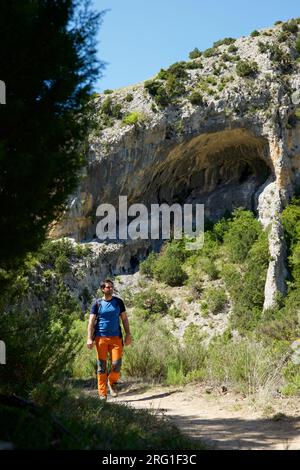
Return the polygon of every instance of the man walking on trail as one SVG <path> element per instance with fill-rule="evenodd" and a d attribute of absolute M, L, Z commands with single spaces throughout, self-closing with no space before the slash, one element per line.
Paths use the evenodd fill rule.
<path fill-rule="evenodd" d="M 123 344 L 122 335 L 119 319 L 121 317 L 124 328 L 126 334 L 124 344 L 126 346 L 131 344 L 131 338 L 129 324 L 124 303 L 121 299 L 113 295 L 113 283 L 110 279 L 106 279 L 101 285 L 101 289 L 104 295 L 101 299 L 97 299 L 93 304 L 91 308 L 88 330 L 87 347 L 92 350 L 94 342 L 92 337 L 95 336 L 95 341 L 97 352 L 98 376 L 98 392 L 101 399 L 107 399 L 107 386 L 112 397 L 117 396 L 115 385 L 120 377 L 120 373 L 122 361 Z M 107 354 L 110 354 L 111 364 L 111 368 L 109 376 L 107 370 Z"/>

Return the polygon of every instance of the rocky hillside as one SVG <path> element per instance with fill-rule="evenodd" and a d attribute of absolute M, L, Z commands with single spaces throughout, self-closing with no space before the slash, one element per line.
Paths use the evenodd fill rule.
<path fill-rule="evenodd" d="M 279 215 L 300 183 L 300 40 L 299 30 L 300 18 L 285 23 L 277 22 L 274 27 L 252 32 L 250 36 L 236 39 L 228 38 L 218 41 L 204 52 L 194 49 L 190 54 L 190 60 L 176 63 L 147 81 L 114 91 L 108 90 L 94 97 L 94 107 L 97 124 L 91 136 L 86 168 L 80 187 L 70 200 L 69 211 L 51 230 L 51 237 L 69 236 L 78 241 L 96 241 L 96 209 L 100 203 L 110 203 L 118 207 L 118 195 L 128 195 L 128 204 L 141 202 L 149 206 L 153 203 L 205 203 L 205 216 L 216 221 L 228 210 L 241 206 L 254 211 L 265 228 L 270 226 L 269 245 L 271 257 L 265 288 L 265 308 L 272 305 L 277 291 L 285 293 L 285 247 Z M 149 252 L 149 243 L 139 241 L 131 244 L 124 259 L 106 272 L 127 272 L 130 265 Z"/>

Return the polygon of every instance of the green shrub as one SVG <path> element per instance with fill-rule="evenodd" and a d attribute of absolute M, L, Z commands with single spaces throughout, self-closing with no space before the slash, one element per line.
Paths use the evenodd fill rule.
<path fill-rule="evenodd" d="M 124 355 L 122 370 L 126 376 L 133 377 L 137 377 L 141 379 L 160 381 L 164 381 L 167 376 L 167 371 L 168 367 L 167 362 L 169 358 L 178 356 L 177 350 L 178 345 L 166 326 L 162 322 L 157 320 L 149 321 L 145 321 L 141 318 L 131 320 L 131 328 L 132 334 L 135 339 L 134 343 L 126 351 Z"/>
<path fill-rule="evenodd" d="M 75 252 L 77 257 L 79 258 L 88 256 L 91 252 L 91 250 L 90 246 L 86 245 L 83 243 L 79 243 L 77 244 L 76 245 Z"/>
<path fill-rule="evenodd" d="M 168 95 L 166 91 L 162 86 L 159 90 L 159 91 L 155 97 L 154 98 L 157 105 L 163 108 L 167 106 L 171 103 L 170 97 Z"/>
<path fill-rule="evenodd" d="M 102 92 L 105 94 L 109 94 L 113 93 L 113 90 L 109 89 L 106 89 Z"/>
<path fill-rule="evenodd" d="M 227 213 L 218 221 L 213 225 L 213 235 L 219 243 L 223 241 L 225 233 L 227 232 L 229 228 L 231 214 Z"/>
<path fill-rule="evenodd" d="M 281 215 L 281 219 L 283 224 L 284 229 L 286 238 L 289 246 L 290 247 L 298 243 L 300 239 L 300 231 L 299 233 L 300 225 L 300 198 L 293 197 L 288 206 L 284 209 Z"/>
<path fill-rule="evenodd" d="M 64 275 L 71 271 L 71 266 L 69 261 L 66 256 L 61 254 L 62 255 L 59 255 L 55 261 L 55 269 L 59 274 Z"/>
<path fill-rule="evenodd" d="M 292 19 L 292 20 L 289 21 L 282 24 L 282 30 L 285 31 L 292 33 L 297 33 L 298 31 L 298 27 L 297 20 Z"/>
<path fill-rule="evenodd" d="M 289 266 L 291 274 L 294 287 L 300 288 L 300 221 L 300 199 L 294 197 L 291 201 L 289 205 L 283 211 L 281 216 L 288 248 L 288 255 Z"/>
<path fill-rule="evenodd" d="M 215 49 L 213 48 L 209 48 L 207 49 L 203 52 L 203 56 L 206 58 L 209 58 L 215 56 L 217 53 Z"/>
<path fill-rule="evenodd" d="M 166 91 L 168 95 L 172 98 L 175 97 L 180 96 L 185 93 L 185 87 L 181 80 L 176 76 L 172 74 L 170 74 L 167 79 L 166 86 Z"/>
<path fill-rule="evenodd" d="M 214 76 L 209 76 L 205 77 L 201 77 L 198 82 L 198 88 L 202 91 L 208 93 L 209 95 L 213 95 L 215 92 L 215 90 L 209 87 L 211 86 L 208 85 L 212 85 L 214 87 L 218 85 L 218 82 Z"/>
<path fill-rule="evenodd" d="M 131 102 L 133 99 L 133 94 L 132 93 L 128 93 L 125 97 L 125 99 L 127 102 Z"/>
<path fill-rule="evenodd" d="M 202 62 L 198 60 L 199 61 L 194 60 L 196 61 L 187 62 L 186 67 L 186 69 L 203 69 L 203 64 Z"/>
<path fill-rule="evenodd" d="M 184 343 L 181 347 L 178 341 L 161 321 L 147 322 L 139 319 L 132 322 L 133 336 L 137 339 L 131 347 L 127 349 L 126 354 L 124 358 L 123 369 L 127 376 L 139 377 L 148 380 L 153 380 L 175 385 L 187 383 L 191 378 L 202 377 L 205 358 L 205 351 L 202 345 L 203 336 L 198 328 L 194 325 L 189 325 L 184 336 Z"/>
<path fill-rule="evenodd" d="M 219 278 L 219 272 L 217 267 L 214 261 L 208 258 L 202 258 L 199 264 L 203 272 L 209 276 L 207 277 L 211 280 L 215 280 Z"/>
<path fill-rule="evenodd" d="M 109 117 L 119 119 L 123 116 L 122 115 L 121 110 L 122 108 L 121 104 L 117 103 L 114 104 L 112 99 L 109 95 L 103 102 L 100 109 L 101 114 L 105 117 Z"/>
<path fill-rule="evenodd" d="M 160 82 L 155 80 L 146 80 L 144 84 L 145 89 L 148 91 L 151 96 L 156 96 L 159 90 L 162 86 Z"/>
<path fill-rule="evenodd" d="M 144 86 L 145 88 L 154 99 L 156 103 L 157 104 L 162 107 L 166 107 L 170 103 L 170 99 L 166 92 L 164 86 L 161 82 L 154 80 L 149 80 L 145 82 Z"/>
<path fill-rule="evenodd" d="M 165 244 L 160 255 L 152 255 L 148 262 L 147 260 L 141 263 L 142 268 L 142 272 L 150 277 L 154 276 L 158 280 L 166 283 L 172 286 L 181 285 L 187 277 L 186 273 L 182 270 L 182 265 L 185 260 L 190 254 L 185 248 L 185 244 L 183 239 L 178 240 L 174 240 L 170 243 Z"/>
<path fill-rule="evenodd" d="M 151 287 L 144 290 L 134 295 L 133 300 L 133 304 L 135 308 L 141 309 L 147 312 L 147 317 L 149 318 L 152 316 L 163 316 L 167 314 L 170 306 L 172 302 L 170 298 L 166 295 L 158 293 L 156 287 Z"/>
<path fill-rule="evenodd" d="M 294 364 L 290 362 L 286 366 L 283 372 L 284 377 L 285 379 L 285 383 L 282 389 L 282 391 L 283 395 L 288 396 L 299 396 L 300 394 L 300 377 L 299 366 L 298 364 Z"/>
<path fill-rule="evenodd" d="M 254 61 L 251 62 L 246 60 L 241 60 L 237 62 L 236 67 L 236 71 L 239 76 L 244 77 L 254 76 L 258 71 L 258 64 Z"/>
<path fill-rule="evenodd" d="M 246 260 L 245 266 L 245 270 L 244 285 L 249 285 L 249 290 L 252 289 L 253 290 L 252 301 L 254 305 L 261 306 L 263 302 L 264 297 L 262 292 L 265 284 L 266 272 L 270 260 L 268 242 L 268 235 L 266 231 L 261 231 L 257 239 L 249 250 Z"/>
<path fill-rule="evenodd" d="M 277 38 L 280 43 L 286 42 L 289 38 L 289 34 L 286 32 L 282 32 L 278 34 Z"/>
<path fill-rule="evenodd" d="M 103 102 L 101 106 L 101 112 L 106 115 L 111 116 L 112 110 L 112 99 L 111 97 L 107 97 Z"/>
<path fill-rule="evenodd" d="M 167 71 L 165 69 L 161 68 L 159 73 L 157 74 L 156 78 L 162 80 L 167 80 L 168 76 L 169 76 Z"/>
<path fill-rule="evenodd" d="M 287 54 L 276 44 L 271 44 L 269 47 L 270 53 L 270 57 L 272 61 L 279 65 L 282 71 L 288 71 L 292 66 L 292 64 L 291 57 Z"/>
<path fill-rule="evenodd" d="M 228 52 L 230 53 L 234 53 L 238 51 L 238 48 L 233 44 L 231 44 L 228 48 Z"/>
<path fill-rule="evenodd" d="M 203 333 L 201 332 L 201 328 L 200 326 L 193 323 L 189 323 L 184 332 L 183 338 L 184 342 L 184 345 L 187 346 L 191 344 L 195 344 L 197 345 L 201 344 L 201 343 L 203 339 Z"/>
<path fill-rule="evenodd" d="M 189 58 L 191 59 L 195 59 L 201 57 L 202 53 L 196 46 L 189 54 Z"/>
<path fill-rule="evenodd" d="M 213 74 L 217 76 L 221 76 L 220 75 L 222 72 L 222 67 L 219 67 L 214 64 L 213 67 Z M 224 66 L 224 64 L 220 64 L 223 66 Z"/>
<path fill-rule="evenodd" d="M 26 394 L 38 383 L 49 383 L 61 377 L 64 373 L 68 372 L 78 351 L 78 346 L 81 339 L 77 333 L 71 330 L 75 320 L 82 315 L 80 304 L 69 293 L 63 284 L 59 282 L 54 293 L 48 297 L 46 305 L 37 309 L 36 311 L 17 308 L 11 308 L 9 312 L 3 311 L 0 320 L 1 339 L 5 341 L 6 347 L 8 352 L 7 367 L 1 368 L 0 373 L 2 377 L 1 382 L 5 386 L 9 387 L 10 391 Z"/>
<path fill-rule="evenodd" d="M 204 234 L 204 242 L 203 247 L 199 250 L 198 255 L 199 253 L 199 259 L 206 258 L 207 258 L 211 260 L 216 260 L 219 256 L 220 243 L 218 241 L 214 233 L 210 230 L 206 230 Z M 201 263 L 200 266 L 201 268 Z"/>
<path fill-rule="evenodd" d="M 240 272 L 239 272 L 234 264 L 226 263 L 225 263 L 222 269 L 221 274 L 222 279 L 224 280 L 227 291 L 230 293 L 230 297 L 234 300 L 238 298 L 240 287 L 241 281 L 241 277 Z"/>
<path fill-rule="evenodd" d="M 122 123 L 126 125 L 135 125 L 140 122 L 143 122 L 144 118 L 144 116 L 140 113 L 136 111 L 132 111 L 132 112 L 125 115 L 122 120 Z"/>
<path fill-rule="evenodd" d="M 261 232 L 261 224 L 254 218 L 253 214 L 249 211 L 239 209 L 235 209 L 232 215 L 232 219 L 229 225 L 228 231 L 224 234 L 224 242 L 229 258 L 229 262 L 243 262 L 246 258 L 251 247 Z"/>
<path fill-rule="evenodd" d="M 207 76 L 206 79 L 206 83 L 208 83 L 214 86 L 216 86 L 218 82 L 217 81 L 213 76 Z"/>
<path fill-rule="evenodd" d="M 171 75 L 178 79 L 183 80 L 189 77 L 186 71 L 186 63 L 183 61 L 180 62 L 177 62 L 173 64 L 166 70 L 168 77 Z"/>
<path fill-rule="evenodd" d="M 163 247 L 162 254 L 171 258 L 173 258 L 173 257 L 177 259 L 182 263 L 187 259 L 190 254 L 190 251 L 186 250 L 185 246 L 185 242 L 183 238 L 178 240 L 174 239 L 170 242 L 169 242 Z"/>
<path fill-rule="evenodd" d="M 188 285 L 189 287 L 192 291 L 192 295 L 193 296 L 189 297 L 188 301 L 192 302 L 192 301 L 200 298 L 203 291 L 203 280 L 200 275 L 198 271 L 194 270 L 193 271 L 189 276 L 188 279 Z"/>
<path fill-rule="evenodd" d="M 55 277 L 55 273 L 54 271 L 50 269 L 46 269 L 43 273 L 43 276 L 46 281 L 51 281 Z"/>
<path fill-rule="evenodd" d="M 264 288 L 269 261 L 268 238 L 267 232 L 263 231 L 261 226 L 250 211 L 236 209 L 230 218 L 225 218 L 215 225 L 213 234 L 220 240 L 225 240 L 222 249 L 222 266 L 220 274 L 230 295 L 233 305 L 232 313 L 230 319 L 230 323 L 232 327 L 238 329 L 242 334 L 246 331 L 253 330 L 261 320 L 264 297 Z"/>
<path fill-rule="evenodd" d="M 255 30 L 251 32 L 250 36 L 252 37 L 256 37 L 260 35 L 259 31 Z"/>
<path fill-rule="evenodd" d="M 173 305 L 172 305 L 168 311 L 168 315 L 173 318 L 180 318 L 185 319 L 186 317 L 186 316 L 185 312 L 181 310 Z"/>
<path fill-rule="evenodd" d="M 262 316 L 262 311 L 264 300 L 264 290 L 268 265 L 269 263 L 268 237 L 266 232 L 262 232 L 257 240 L 250 249 L 243 269 L 242 281 L 238 284 L 240 288 L 230 292 L 233 300 L 233 309 L 230 321 L 232 327 L 237 329 L 242 333 L 249 330 L 253 330 L 261 320 Z"/>
<path fill-rule="evenodd" d="M 153 274 L 153 269 L 156 261 L 158 257 L 158 255 L 159 254 L 151 252 L 146 259 L 140 263 L 140 273 L 150 278 L 152 278 L 154 273 Z"/>
<path fill-rule="evenodd" d="M 299 289 L 294 289 L 289 292 L 287 296 L 283 300 L 283 305 L 269 309 L 264 311 L 261 317 L 261 320 L 257 328 L 257 333 L 268 343 L 276 341 L 283 341 L 289 344 L 297 338 L 300 337 L 300 327 L 299 316 L 300 302 Z"/>
<path fill-rule="evenodd" d="M 165 379 L 165 383 L 172 386 L 179 385 L 184 385 L 185 383 L 185 377 L 184 373 L 182 369 L 178 367 L 178 364 L 170 364 L 168 368 L 167 369 L 167 375 Z"/>
<path fill-rule="evenodd" d="M 96 362 L 96 354 L 95 349 L 89 350 L 86 345 L 87 331 L 88 323 L 88 319 L 84 320 L 78 319 L 74 321 L 71 330 L 71 334 L 74 335 L 80 339 L 77 353 L 74 357 L 72 364 L 70 364 L 70 374 L 73 378 L 82 379 L 96 378 L 96 373 L 97 369 Z"/>
<path fill-rule="evenodd" d="M 56 260 L 60 255 L 68 259 L 69 259 L 73 256 L 77 256 L 77 250 L 76 246 L 70 240 L 66 239 L 62 239 L 55 241 L 46 241 L 42 246 L 38 252 L 36 257 L 39 262 L 43 264 L 49 264 L 54 266 Z"/>
<path fill-rule="evenodd" d="M 119 103 L 117 103 L 112 106 L 111 116 L 114 118 L 119 119 L 123 118 L 122 117 L 122 105 Z"/>
<path fill-rule="evenodd" d="M 235 61 L 235 57 L 233 56 L 228 55 L 230 54 L 224 53 L 223 53 L 221 57 L 222 60 L 226 62 L 230 62 Z"/>
<path fill-rule="evenodd" d="M 219 40 L 213 43 L 213 47 L 215 48 L 220 46 L 223 45 L 229 45 L 233 44 L 236 40 L 236 39 L 229 37 L 227 38 L 225 38 L 221 40 Z"/>
<path fill-rule="evenodd" d="M 209 311 L 210 312 L 214 314 L 220 313 L 224 308 L 227 302 L 227 297 L 224 289 L 222 288 L 221 288 L 210 287 L 205 290 L 203 297 L 203 299 Z"/>
<path fill-rule="evenodd" d="M 201 331 L 201 327 L 191 322 L 186 328 L 184 332 L 183 339 L 183 348 L 181 351 L 182 356 L 181 359 L 182 366 L 181 367 L 185 376 L 192 372 L 198 371 L 202 371 L 204 367 L 206 355 L 206 351 L 203 345 L 203 340 L 205 339 L 205 335 Z"/>
<path fill-rule="evenodd" d="M 175 286 L 180 286 L 184 283 L 187 278 L 187 274 L 183 270 L 181 264 L 182 264 L 178 258 L 174 257 L 170 257 L 167 255 L 163 255 L 158 258 L 155 264 L 153 270 L 155 278 L 159 281 L 164 282 L 169 285 L 174 287 Z"/>

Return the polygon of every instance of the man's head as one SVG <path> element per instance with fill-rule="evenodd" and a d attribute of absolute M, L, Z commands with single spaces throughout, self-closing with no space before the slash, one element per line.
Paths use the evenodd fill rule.
<path fill-rule="evenodd" d="M 102 282 L 100 286 L 102 291 L 107 294 L 111 294 L 113 291 L 114 285 L 112 280 L 108 279 L 106 279 L 106 280 Z"/>

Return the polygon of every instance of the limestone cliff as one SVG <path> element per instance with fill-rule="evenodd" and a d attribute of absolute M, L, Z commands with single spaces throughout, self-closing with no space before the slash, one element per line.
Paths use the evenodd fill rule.
<path fill-rule="evenodd" d="M 175 64 L 167 70 L 162 70 L 149 81 L 99 95 L 93 98 L 97 127 L 90 136 L 90 146 L 85 173 L 80 186 L 70 200 L 69 209 L 64 218 L 51 229 L 52 237 L 70 236 L 79 241 L 95 240 L 96 209 L 99 204 L 108 202 L 118 207 L 118 195 L 127 195 L 129 204 L 140 202 L 148 206 L 152 203 L 205 203 L 205 215 L 215 221 L 227 211 L 239 206 L 254 210 L 265 228 L 270 227 L 269 235 L 271 259 L 265 289 L 265 307 L 272 306 L 277 291 L 285 292 L 285 247 L 280 219 L 280 213 L 300 183 L 300 47 L 298 33 L 299 20 L 292 20 L 235 40 L 226 38 L 193 59 Z"/>

